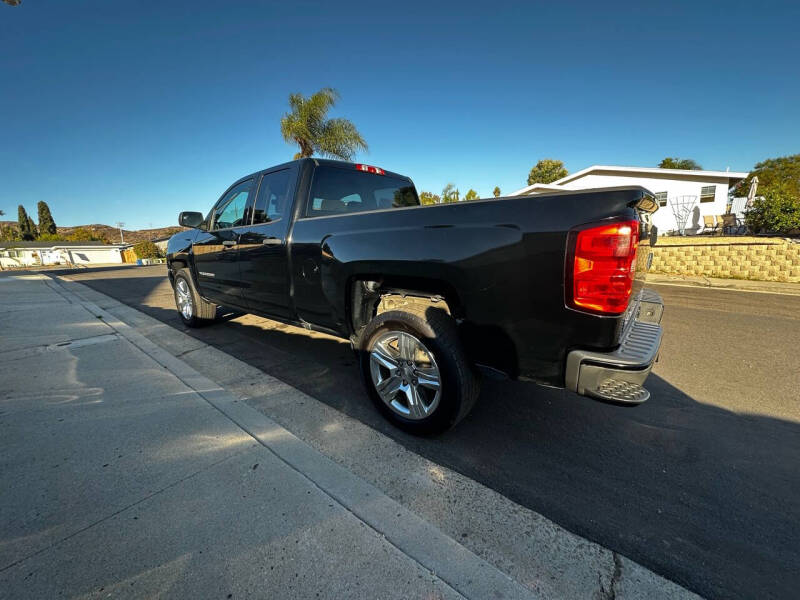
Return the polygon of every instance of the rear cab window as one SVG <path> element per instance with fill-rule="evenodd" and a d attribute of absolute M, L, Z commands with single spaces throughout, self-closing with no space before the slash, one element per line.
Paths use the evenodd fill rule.
<path fill-rule="evenodd" d="M 406 179 L 386 175 L 382 175 L 331 166 L 321 165 L 315 170 L 310 194 L 305 213 L 306 217 L 326 216 L 420 205 L 413 183 Z"/>

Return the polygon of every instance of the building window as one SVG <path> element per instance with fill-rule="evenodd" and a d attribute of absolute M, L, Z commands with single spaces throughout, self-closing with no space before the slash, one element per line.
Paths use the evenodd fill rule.
<path fill-rule="evenodd" d="M 703 186 L 701 189 L 700 202 L 714 202 L 715 198 L 715 190 L 716 186 Z"/>
<path fill-rule="evenodd" d="M 668 192 L 664 191 L 662 192 L 658 192 L 655 194 L 655 198 L 659 206 L 663 207 L 667 205 L 667 200 Z"/>

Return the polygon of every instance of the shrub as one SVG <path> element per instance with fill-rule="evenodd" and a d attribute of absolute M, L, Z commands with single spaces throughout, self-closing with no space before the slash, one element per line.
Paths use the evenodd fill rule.
<path fill-rule="evenodd" d="M 0 228 L 0 241 L 11 242 L 16 241 L 20 241 L 23 239 L 19 229 L 11 225 L 2 225 Z"/>
<path fill-rule="evenodd" d="M 755 198 L 752 207 L 745 213 L 745 220 L 749 228 L 755 232 L 774 232 L 782 234 L 800 233 L 800 198 L 792 194 L 787 190 L 778 188 L 765 192 L 764 196 Z"/>
<path fill-rule="evenodd" d="M 160 258 L 164 256 L 156 244 L 151 241 L 143 241 L 134 245 L 133 249 L 138 259 L 156 258 Z"/>

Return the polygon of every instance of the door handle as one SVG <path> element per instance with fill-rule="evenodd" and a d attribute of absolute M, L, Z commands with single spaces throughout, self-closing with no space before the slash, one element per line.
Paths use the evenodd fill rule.
<path fill-rule="evenodd" d="M 283 243 L 281 239 L 276 237 L 269 237 L 263 239 L 262 242 L 263 245 L 272 246 L 282 245 L 282 243 Z"/>
<path fill-rule="evenodd" d="M 221 245 L 225 248 L 229 248 L 234 247 L 236 246 L 238 242 L 234 240 L 224 240 Z"/>

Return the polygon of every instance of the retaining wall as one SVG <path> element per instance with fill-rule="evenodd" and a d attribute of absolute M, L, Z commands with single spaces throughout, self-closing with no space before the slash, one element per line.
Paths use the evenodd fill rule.
<path fill-rule="evenodd" d="M 690 237 L 660 238 L 653 250 L 653 260 L 651 271 L 658 273 L 725 278 L 747 279 L 767 281 L 800 282 L 800 245 L 780 238 L 712 238 L 694 239 Z"/>

